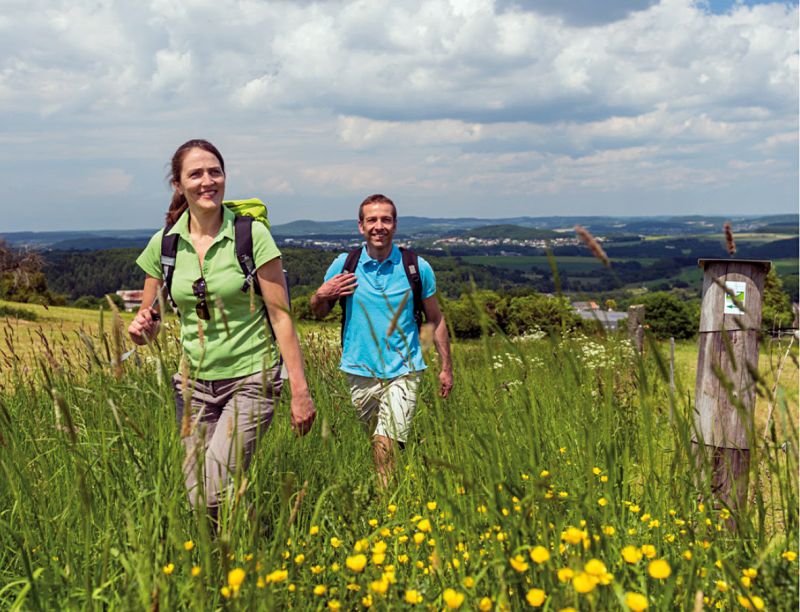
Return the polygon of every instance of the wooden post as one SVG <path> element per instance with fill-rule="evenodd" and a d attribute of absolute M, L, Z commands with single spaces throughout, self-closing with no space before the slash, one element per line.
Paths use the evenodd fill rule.
<path fill-rule="evenodd" d="M 633 341 L 635 346 L 640 354 L 643 352 L 644 332 L 645 306 L 638 304 L 629 306 L 628 311 L 628 317 L 627 322 L 629 338 Z"/>
<path fill-rule="evenodd" d="M 751 372 L 757 370 L 764 281 L 771 265 L 769 261 L 747 260 L 702 259 L 697 262 L 704 270 L 695 397 L 695 430 L 692 437 L 700 479 L 711 477 L 712 492 L 717 499 L 732 509 L 743 509 L 747 491 L 750 459 L 750 441 L 754 433 L 755 384 Z"/>

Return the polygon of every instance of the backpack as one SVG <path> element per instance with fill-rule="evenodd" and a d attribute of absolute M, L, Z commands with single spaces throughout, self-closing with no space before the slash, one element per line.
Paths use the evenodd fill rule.
<path fill-rule="evenodd" d="M 422 284 L 421 277 L 419 273 L 418 257 L 415 251 L 403 247 L 399 247 L 401 253 L 403 266 L 413 295 L 413 316 L 418 329 L 423 325 Z M 363 247 L 358 247 L 351 250 L 348 254 L 343 267 L 343 272 L 355 273 Z M 342 346 L 344 339 L 344 330 L 347 310 L 346 303 L 346 297 L 341 297 L 339 301 L 341 309 L 341 340 Z"/>
<path fill-rule="evenodd" d="M 235 213 L 234 230 L 236 258 L 240 265 L 245 279 L 241 290 L 246 293 L 250 291 L 251 285 L 256 295 L 261 295 L 260 285 L 255 281 L 256 271 L 253 258 L 252 223 L 255 221 L 262 222 L 269 230 L 270 226 L 265 205 L 260 199 L 252 198 L 251 199 L 224 201 L 223 205 Z M 171 288 L 176 259 L 179 234 L 167 235 L 173 225 L 167 225 L 164 229 L 161 246 L 161 257 L 162 275 L 167 297 L 172 307 L 176 309 L 176 305 L 171 296 Z M 288 275 L 284 269 L 284 276 L 287 280 L 288 289 Z"/>

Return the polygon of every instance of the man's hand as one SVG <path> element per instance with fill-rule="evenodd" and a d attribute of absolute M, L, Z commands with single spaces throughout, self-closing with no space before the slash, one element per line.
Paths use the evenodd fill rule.
<path fill-rule="evenodd" d="M 440 390 L 439 392 L 441 397 L 447 398 L 451 391 L 453 386 L 453 375 L 451 369 L 442 369 L 439 374 Z"/>
<path fill-rule="evenodd" d="M 322 300 L 332 301 L 353 294 L 357 286 L 356 277 L 354 273 L 341 273 L 336 275 L 320 286 L 316 293 L 317 297 Z"/>
<path fill-rule="evenodd" d="M 295 394 L 293 390 L 291 402 L 291 425 L 294 432 L 298 435 L 302 436 L 309 432 L 316 417 L 316 411 L 308 391 Z"/>

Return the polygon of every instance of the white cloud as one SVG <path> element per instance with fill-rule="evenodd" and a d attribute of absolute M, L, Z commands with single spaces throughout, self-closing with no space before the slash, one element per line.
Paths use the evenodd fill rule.
<path fill-rule="evenodd" d="M 73 180 L 73 186 L 79 196 L 92 197 L 97 197 L 114 196 L 126 193 L 130 188 L 134 178 L 122 168 L 107 168 L 94 170 L 79 180 Z"/>
<path fill-rule="evenodd" d="M 554 199 L 571 194 L 590 202 L 594 193 L 615 193 L 622 206 L 641 190 L 689 190 L 698 185 L 727 194 L 705 202 L 730 208 L 729 186 L 763 176 L 764 191 L 781 190 L 771 201 L 787 210 L 797 205 L 798 10 L 796 5 L 733 3 L 728 11 L 713 15 L 706 4 L 689 0 L 524 3 L 507 0 L 339 0 L 324 2 L 209 0 L 126 2 L 119 0 L 6 0 L 0 24 L 0 110 L 8 119 L 0 137 L 11 148 L 0 152 L 12 175 L 36 172 L 36 159 L 67 160 L 114 183 L 105 169 L 142 165 L 133 185 L 146 184 L 161 199 L 163 166 L 176 145 L 190 137 L 207 136 L 239 167 L 238 185 L 245 190 L 263 190 L 319 205 L 319 214 L 337 217 L 331 198 L 353 200 L 384 184 L 420 201 L 445 200 L 450 193 L 479 208 L 494 194 L 504 195 L 494 213 L 545 193 Z M 97 188 L 97 178 L 86 181 L 89 190 Z"/>

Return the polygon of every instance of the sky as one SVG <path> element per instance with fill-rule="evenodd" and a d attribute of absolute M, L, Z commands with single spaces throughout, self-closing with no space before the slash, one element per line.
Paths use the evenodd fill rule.
<path fill-rule="evenodd" d="M 484 216 L 754 214 L 798 212 L 798 2 L 663 0 L 322 0 L 1 0 L 0 33 L 0 179 L 7 190 L 0 206 L 0 231 L 155 228 L 161 225 L 171 194 L 165 177 L 172 152 L 188 138 L 208 138 L 222 151 L 227 167 L 227 198 L 259 197 L 268 203 L 271 221 L 355 219 L 358 203 L 371 193 L 385 193 L 397 203 L 399 214 L 439 217 Z"/>

